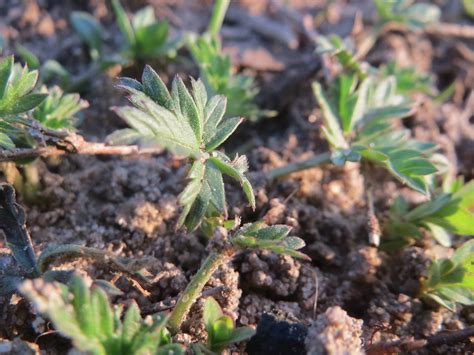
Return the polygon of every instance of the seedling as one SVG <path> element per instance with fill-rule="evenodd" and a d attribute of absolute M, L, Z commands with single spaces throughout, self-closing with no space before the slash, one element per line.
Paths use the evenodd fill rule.
<path fill-rule="evenodd" d="M 456 303 L 469 306 L 474 305 L 474 240 L 471 239 L 458 248 L 450 258 L 435 260 L 430 267 L 428 277 L 423 283 L 421 291 L 421 295 L 436 302 L 452 311 L 456 311 Z"/>
<path fill-rule="evenodd" d="M 440 8 L 435 5 L 427 3 L 416 3 L 412 0 L 395 0 L 391 1 L 381 0 L 374 0 L 374 2 L 380 22 L 378 26 L 391 22 L 405 25 L 414 30 L 421 29 L 430 24 L 438 22 L 441 16 Z"/>
<path fill-rule="evenodd" d="M 221 43 L 218 37 L 218 33 L 222 24 L 227 8 L 229 4 L 229 0 L 217 0 L 209 26 L 208 31 L 200 36 L 196 35 L 190 35 L 188 41 L 188 47 L 193 57 L 199 68 L 201 77 L 206 86 L 207 90 L 212 94 L 219 94 L 224 96 L 228 99 L 227 116 L 229 117 L 238 116 L 247 118 L 254 121 L 263 116 L 269 116 L 273 113 L 260 110 L 254 101 L 258 93 L 258 89 L 252 77 L 242 74 L 236 74 L 233 72 L 231 60 L 229 56 L 222 53 Z"/>
<path fill-rule="evenodd" d="M 396 250 L 407 245 L 413 244 L 414 240 L 423 238 L 420 228 L 427 229 L 440 244 L 447 247 L 451 246 L 451 238 L 449 233 L 453 233 L 461 235 L 474 235 L 474 214 L 472 209 L 472 205 L 474 200 L 474 179 L 468 183 L 463 185 L 456 181 L 456 188 L 448 192 L 444 192 L 438 195 L 431 200 L 421 204 L 410 210 L 408 203 L 401 196 L 396 199 L 390 210 L 389 216 L 389 220 L 385 228 L 386 242 L 381 246 L 385 249 L 392 251 Z"/>
<path fill-rule="evenodd" d="M 373 26 L 370 30 L 364 32 L 362 37 L 363 39 L 359 45 L 356 57 L 359 59 L 363 58 L 373 47 L 380 36 L 388 29 L 395 27 L 402 27 L 414 31 L 422 30 L 428 26 L 439 22 L 441 15 L 441 11 L 437 5 L 426 3 L 416 3 L 412 0 L 374 0 L 374 4 L 377 11 L 377 17 Z"/>
<path fill-rule="evenodd" d="M 48 317 L 52 322 L 56 330 L 66 337 L 71 339 L 76 350 L 97 355 L 128 354 L 184 354 L 184 350 L 179 344 L 172 344 L 170 335 L 165 326 L 167 320 L 164 315 L 147 316 L 144 320 L 141 316 L 139 308 L 134 301 L 130 304 L 122 319 L 123 305 L 112 308 L 105 292 L 100 287 L 89 288 L 81 277 L 75 275 L 67 286 L 59 283 L 45 283 L 42 279 L 28 280 L 21 285 L 21 292 L 32 302 L 39 313 Z"/>
<path fill-rule="evenodd" d="M 109 142 L 117 144 L 129 144 L 148 145 L 157 144 L 178 154 L 187 157 L 193 162 L 188 174 L 189 183 L 178 199 L 183 207 L 178 226 L 184 225 L 191 231 L 197 228 L 205 217 L 227 214 L 223 177 L 226 174 L 240 183 L 252 208 L 256 206 L 252 188 L 244 173 L 248 170 L 246 156 L 239 156 L 232 160 L 223 153 L 215 150 L 231 135 L 242 121 L 240 117 L 232 118 L 224 118 L 227 99 L 222 96 L 213 96 L 209 98 L 203 82 L 192 80 L 192 91 L 188 91 L 181 79 L 177 77 L 173 80 L 171 94 L 153 68 L 146 66 L 142 76 L 142 82 L 127 78 L 121 79 L 119 86 L 130 93 L 129 99 L 133 106 L 119 107 L 114 108 L 115 112 L 126 121 L 131 128 L 118 131 L 109 136 Z"/>
<path fill-rule="evenodd" d="M 181 43 L 179 38 L 172 40 L 168 39 L 169 29 L 169 25 L 166 20 L 160 21 L 156 19 L 153 7 L 151 6 L 144 7 L 134 14 L 131 21 L 128 18 L 126 13 L 119 0 L 112 0 L 112 5 L 117 21 L 120 30 L 126 42 L 123 55 L 131 60 L 142 60 L 167 57 L 174 57 Z"/>
<path fill-rule="evenodd" d="M 274 178 L 329 162 L 339 165 L 343 164 L 347 161 L 366 161 L 382 166 L 401 182 L 422 193 L 428 194 L 428 187 L 425 177 L 433 174 L 437 171 L 433 163 L 429 159 L 436 146 L 429 143 L 424 143 L 411 139 L 408 130 L 398 129 L 393 126 L 393 121 L 410 115 L 412 111 L 410 101 L 404 96 L 397 94 L 397 85 L 395 77 L 389 77 L 377 82 L 372 78 L 368 77 L 360 81 L 356 75 L 344 74 L 339 76 L 329 88 L 329 94 L 323 90 L 321 84 L 314 82 L 313 90 L 322 111 L 324 125 L 322 130 L 332 150 L 332 154 L 324 153 L 309 160 L 292 164 L 269 172 L 267 177 Z"/>
<path fill-rule="evenodd" d="M 289 236 L 291 228 L 284 225 L 267 226 L 264 222 L 256 222 L 244 225 L 235 232 L 229 237 L 227 246 L 220 250 L 216 250 L 211 252 L 184 291 L 181 295 L 169 319 L 168 326 L 172 334 L 177 333 L 189 310 L 214 272 L 223 264 L 229 261 L 238 251 L 248 249 L 263 249 L 270 250 L 277 253 L 287 255 L 305 260 L 311 260 L 308 256 L 298 251 L 305 246 L 304 241 L 297 237 Z"/>
<path fill-rule="evenodd" d="M 234 343 L 237 343 L 249 339 L 255 334 L 255 330 L 249 327 L 242 327 L 236 328 L 232 319 L 223 313 L 221 308 L 218 303 L 214 298 L 210 297 L 205 301 L 203 315 L 205 327 L 208 337 L 207 344 L 197 344 L 193 349 L 196 353 L 211 354 L 221 354 L 225 348 Z"/>
<path fill-rule="evenodd" d="M 32 132 L 31 127 L 43 129 L 68 129 L 72 128 L 77 113 L 88 105 L 86 101 L 81 100 L 78 94 L 70 94 L 64 95 L 61 89 L 54 87 L 50 91 L 44 86 L 39 93 L 33 90 L 38 79 L 38 71 L 29 71 L 27 66 L 22 68 L 19 64 L 14 64 L 13 57 L 7 57 L 0 63 L 0 75 L 2 79 L 3 94 L 0 100 L 0 147 L 5 149 L 22 148 L 33 148 L 43 143 Z M 26 200 L 31 201 L 35 200 L 39 187 L 39 176 L 36 165 L 30 161 L 22 161 L 17 163 L 30 163 L 23 166 L 22 173 L 15 164 L 11 162 L 1 164 L 1 168 L 8 182 L 13 184 Z"/>
<path fill-rule="evenodd" d="M 46 93 L 48 96 L 43 102 L 32 111 L 32 117 L 42 124 L 42 126 L 52 130 L 65 129 L 73 129 L 77 124 L 78 118 L 76 115 L 82 110 L 90 106 L 87 101 L 81 99 L 79 94 L 65 94 L 60 87 L 55 86 L 50 89 L 43 86 L 40 91 Z"/>
<path fill-rule="evenodd" d="M 32 92 L 35 86 L 38 78 L 38 72 L 35 70 L 30 72 L 27 66 L 22 67 L 14 65 L 14 60 L 12 55 L 1 60 L 0 67 L 0 147 L 8 149 L 12 149 L 18 146 L 27 146 L 32 143 L 32 139 L 25 130 L 18 127 L 18 125 L 26 124 L 26 114 L 40 104 L 46 98 L 47 94 Z"/>

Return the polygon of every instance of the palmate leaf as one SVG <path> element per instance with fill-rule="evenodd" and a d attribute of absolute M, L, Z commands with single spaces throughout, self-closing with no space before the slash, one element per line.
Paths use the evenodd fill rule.
<path fill-rule="evenodd" d="M 184 225 L 190 230 L 197 228 L 205 217 L 211 217 L 217 214 L 226 216 L 227 212 L 223 178 L 223 174 L 230 176 L 240 183 L 251 205 L 256 207 L 252 188 L 245 174 L 247 166 L 245 157 L 240 157 L 232 161 L 225 154 L 214 151 L 232 134 L 242 121 L 242 118 L 229 118 L 225 117 L 227 99 L 218 95 L 209 97 L 203 82 L 191 80 L 192 90 L 188 90 L 179 76 L 173 80 L 171 93 L 151 67 L 146 66 L 141 83 L 132 79 L 121 79 L 119 86 L 130 93 L 129 99 L 133 106 L 113 108 L 128 124 L 130 128 L 113 133 L 108 139 L 113 144 L 157 144 L 178 154 L 191 158 L 193 163 L 187 177 L 189 182 L 179 199 L 183 210 L 178 222 L 178 226 Z"/>
<path fill-rule="evenodd" d="M 184 354 L 184 350 L 176 344 L 170 344 L 171 340 L 169 334 L 165 328 L 166 317 L 160 315 L 148 320 L 142 319 L 138 306 L 134 302 L 129 306 L 122 321 L 121 318 L 123 307 L 116 307 L 115 309 L 111 306 L 105 293 L 100 287 L 89 288 L 82 277 L 74 275 L 68 286 L 57 283 L 45 283 L 42 279 L 28 280 L 21 285 L 20 290 L 34 305 L 38 311 L 50 319 L 58 332 L 71 339 L 74 347 L 79 351 L 100 355 L 117 354 L 160 353 L 173 354 Z"/>

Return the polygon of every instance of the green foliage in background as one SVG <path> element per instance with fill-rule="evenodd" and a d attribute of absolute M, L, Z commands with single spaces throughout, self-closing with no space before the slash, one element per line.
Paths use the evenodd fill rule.
<path fill-rule="evenodd" d="M 401 196 L 396 199 L 389 212 L 389 220 L 385 227 L 385 233 L 386 237 L 382 247 L 387 250 L 393 251 L 405 246 L 412 244 L 414 240 L 423 238 L 420 228 L 427 229 L 440 244 L 447 247 L 451 246 L 451 240 L 450 233 L 472 236 L 474 235 L 474 180 L 464 185 L 457 184 L 455 191 L 440 193 L 429 201 L 420 204 L 414 208 L 410 209 L 409 205 Z"/>
<path fill-rule="evenodd" d="M 181 40 L 179 38 L 172 40 L 169 39 L 169 24 L 166 20 L 160 21 L 156 19 L 153 6 L 146 6 L 135 13 L 130 21 L 127 15 L 119 0 L 112 0 L 112 5 L 117 21 L 120 30 L 125 40 L 124 56 L 132 60 L 143 60 L 164 57 L 172 57 L 176 55 L 177 50 L 181 44 Z"/>
<path fill-rule="evenodd" d="M 422 296 L 432 300 L 453 311 L 456 311 L 456 304 L 460 304 L 470 306 L 474 305 L 474 240 L 471 239 L 456 250 L 452 256 L 448 258 L 433 261 L 427 279 L 423 282 L 422 291 Z"/>

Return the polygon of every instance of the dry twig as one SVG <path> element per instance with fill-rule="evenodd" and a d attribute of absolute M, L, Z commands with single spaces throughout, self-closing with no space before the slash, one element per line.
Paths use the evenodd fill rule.
<path fill-rule="evenodd" d="M 0 149 L 0 162 L 4 162 L 9 161 L 28 158 L 56 156 L 71 154 L 94 155 L 123 155 L 146 154 L 154 154 L 163 152 L 161 148 L 154 148 L 140 149 L 137 145 L 127 146 L 110 146 L 106 144 L 87 141 L 80 135 L 74 133 L 70 133 L 66 136 L 56 138 L 54 145 L 50 145 L 36 148 L 18 148 L 10 150 Z"/>

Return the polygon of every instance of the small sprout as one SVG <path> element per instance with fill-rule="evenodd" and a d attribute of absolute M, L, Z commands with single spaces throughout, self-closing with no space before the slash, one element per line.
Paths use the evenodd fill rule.
<path fill-rule="evenodd" d="M 141 9 L 133 16 L 131 22 L 128 18 L 126 13 L 119 0 L 112 0 L 112 4 L 119 28 L 126 41 L 125 51 L 125 56 L 133 60 L 140 59 L 147 59 L 163 57 L 170 57 L 175 56 L 181 42 L 179 38 L 174 40 L 169 40 L 168 36 L 169 32 L 169 25 L 167 21 L 160 21 L 156 19 L 152 5 Z"/>
<path fill-rule="evenodd" d="M 20 287 L 21 291 L 34 305 L 38 312 L 50 319 L 54 326 L 62 335 L 71 339 L 76 350 L 99 355 L 126 354 L 184 354 L 184 350 L 180 345 L 171 343 L 171 337 L 165 327 L 167 318 L 161 314 L 153 317 L 142 318 L 137 304 L 133 301 L 124 314 L 122 320 L 123 306 L 112 307 L 103 289 L 98 287 L 89 288 L 83 278 L 74 275 L 67 286 L 57 283 L 45 283 L 42 279 L 30 280 L 25 281 Z"/>
<path fill-rule="evenodd" d="M 385 0 L 374 0 L 375 5 L 379 19 L 382 24 L 392 22 L 403 24 L 414 30 L 421 29 L 430 24 L 433 24 L 439 22 L 441 15 L 441 11 L 438 6 L 427 3 L 417 3 L 413 4 L 414 0 L 393 0 L 389 1 Z"/>
<path fill-rule="evenodd" d="M 241 248 L 253 248 L 270 250 L 277 253 L 305 260 L 311 260 L 308 256 L 298 251 L 305 246 L 304 241 L 300 238 L 292 236 L 288 236 L 291 230 L 291 228 L 285 225 L 280 225 L 268 226 L 262 222 L 254 222 L 256 223 L 246 224 L 240 228 L 231 239 L 231 242 L 235 245 Z"/>
<path fill-rule="evenodd" d="M 65 94 L 57 85 L 49 89 L 44 86 L 40 90 L 48 95 L 46 99 L 32 111 L 32 116 L 45 127 L 51 129 L 71 129 L 76 125 L 77 121 L 76 114 L 89 106 L 87 101 L 81 99 L 79 94 Z"/>
<path fill-rule="evenodd" d="M 381 245 L 385 250 L 394 251 L 412 243 L 414 239 L 421 239 L 423 235 L 421 234 L 420 227 L 430 231 L 434 238 L 442 245 L 447 247 L 451 246 L 451 238 L 450 233 L 473 236 L 474 234 L 474 212 L 473 208 L 474 194 L 474 180 L 462 186 L 458 180 L 452 187 L 452 193 L 446 192 L 439 194 L 431 200 L 423 203 L 412 209 L 410 209 L 407 203 L 402 197 L 398 197 L 390 209 L 389 220 L 385 228 L 386 241 Z"/>
<path fill-rule="evenodd" d="M 94 60 L 98 60 L 102 56 L 103 44 L 103 40 L 102 36 L 103 30 L 99 22 L 92 16 L 86 12 L 82 12 L 76 11 L 71 14 L 70 19 L 72 25 L 74 29 L 80 37 L 83 42 L 86 43 L 89 48 L 91 57 Z"/>
<path fill-rule="evenodd" d="M 240 117 L 225 118 L 227 99 L 222 96 L 209 97 L 203 82 L 192 80 L 192 91 L 187 90 L 181 78 L 177 77 L 173 80 L 171 93 L 167 88 L 155 71 L 146 65 L 141 82 L 127 78 L 121 80 L 120 87 L 129 92 L 129 99 L 134 107 L 127 106 L 114 108 L 115 112 L 128 123 L 131 128 L 120 130 L 109 136 L 109 141 L 114 144 L 159 145 L 176 153 L 190 158 L 193 162 L 188 174 L 189 183 L 179 197 L 183 210 L 177 226 L 185 225 L 189 230 L 194 230 L 200 225 L 204 218 L 227 214 L 223 177 L 223 173 L 239 182 L 251 206 L 255 209 L 255 201 L 252 188 L 245 174 L 248 168 L 246 157 L 240 156 L 232 160 L 223 153 L 215 151 L 236 129 L 242 121 Z"/>
<path fill-rule="evenodd" d="M 236 328 L 232 319 L 228 316 L 224 314 L 217 301 L 214 298 L 210 297 L 205 300 L 203 316 L 205 327 L 208 337 L 207 345 L 199 344 L 197 347 L 205 353 L 217 354 L 221 354 L 225 348 L 232 344 L 241 342 L 250 338 L 255 334 L 255 330 L 249 327 L 240 327 Z"/>
<path fill-rule="evenodd" d="M 23 67 L 14 64 L 13 56 L 9 56 L 0 61 L 0 147 L 7 149 L 12 149 L 18 146 L 23 146 L 31 143 L 31 138 L 26 131 L 17 126 L 25 122 L 25 116 L 29 111 L 37 106 L 46 98 L 47 94 L 32 92 L 35 86 L 38 78 L 38 71 L 34 70 L 30 72 L 27 66 Z"/>
<path fill-rule="evenodd" d="M 205 84 L 208 91 L 213 94 L 219 94 L 224 96 L 228 99 L 227 117 L 240 116 L 255 121 L 261 117 L 271 115 L 271 113 L 260 110 L 256 104 L 255 100 L 258 90 L 252 77 L 241 74 L 237 74 L 233 73 L 231 60 L 229 56 L 222 53 L 220 41 L 216 36 L 207 33 L 200 36 L 191 36 L 188 42 L 188 46 L 191 53 L 200 70 L 200 74 Z"/>
<path fill-rule="evenodd" d="M 356 75 L 341 74 L 330 87 L 329 96 L 318 82 L 313 83 L 313 90 L 323 114 L 324 125 L 322 129 L 325 136 L 333 150 L 332 159 L 333 163 L 340 165 L 347 161 L 356 161 L 363 159 L 383 166 L 396 178 L 413 189 L 427 195 L 428 189 L 425 177 L 435 173 L 436 169 L 429 159 L 432 152 L 437 146 L 419 142 L 410 138 L 408 130 L 401 130 L 394 127 L 391 121 L 406 117 L 412 113 L 410 101 L 398 93 L 395 77 L 389 77 L 377 82 L 371 76 L 359 81 Z"/>
<path fill-rule="evenodd" d="M 457 303 L 469 306 L 474 305 L 474 240 L 470 239 L 455 251 L 451 258 L 445 259 L 435 260 L 430 267 L 427 279 L 423 281 L 422 290 L 422 296 L 428 299 L 431 299 L 454 312 L 456 308 Z"/>

